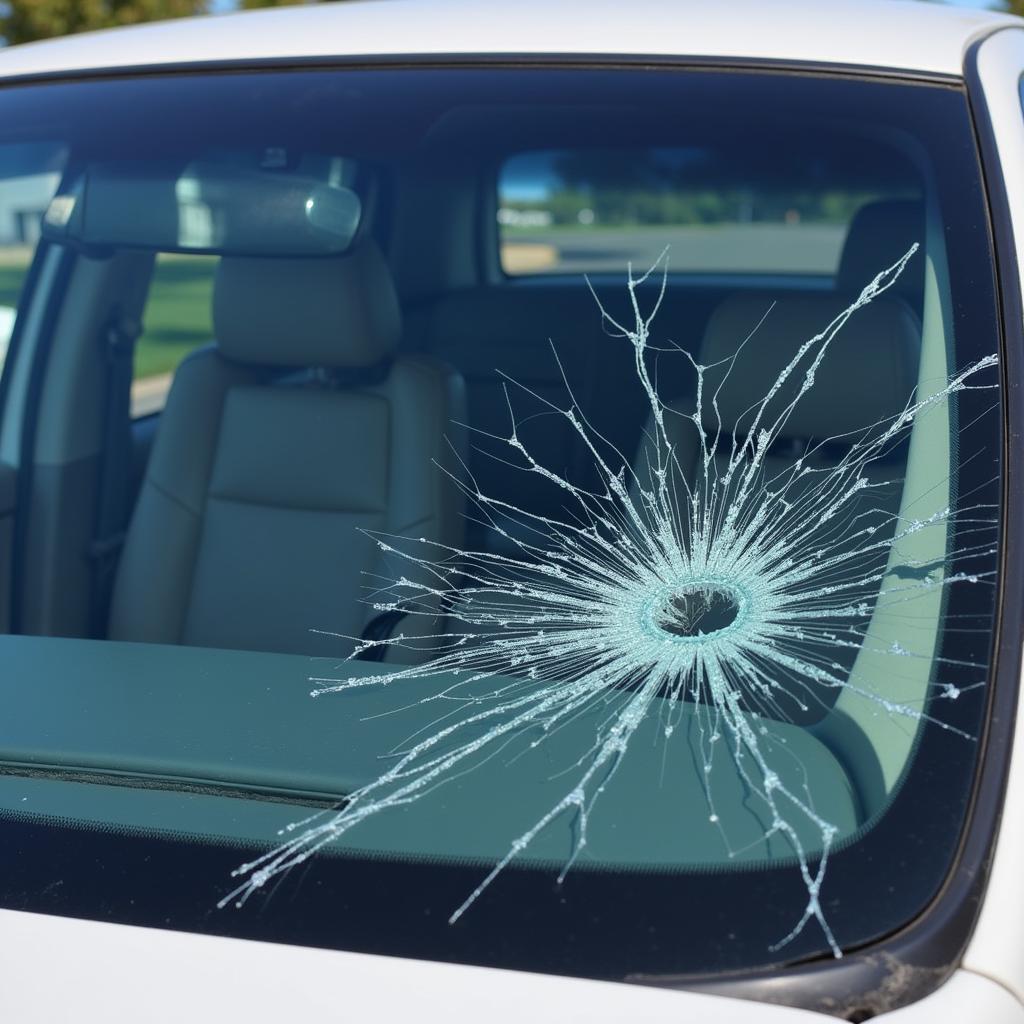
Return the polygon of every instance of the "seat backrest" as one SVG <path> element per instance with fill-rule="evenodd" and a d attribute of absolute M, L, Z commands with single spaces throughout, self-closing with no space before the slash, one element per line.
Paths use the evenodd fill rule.
<path fill-rule="evenodd" d="M 832 341 L 811 387 L 793 408 L 764 459 L 762 496 L 790 479 L 797 459 L 815 471 L 837 466 L 853 444 L 868 438 L 877 424 L 887 423 L 902 411 L 916 384 L 920 342 L 919 322 L 901 298 L 884 295 L 856 312 Z M 751 432 L 756 411 L 781 373 L 803 343 L 819 334 L 856 296 L 822 294 L 783 298 L 774 303 L 765 295 L 737 294 L 724 301 L 710 317 L 698 360 L 708 368 L 700 413 L 706 436 L 713 438 L 720 429 L 720 439 L 708 475 L 721 481 L 735 439 L 741 443 Z M 905 453 L 898 448 L 864 468 L 864 475 L 872 485 L 856 509 L 859 526 L 874 525 L 877 541 L 893 532 L 893 517 L 899 512 Z M 670 404 L 665 413 L 666 431 L 677 462 L 677 471 L 697 494 L 703 475 L 702 451 L 693 399 Z M 780 693 L 775 706 L 755 708 L 765 714 L 806 725 L 822 719 L 838 692 L 831 690 L 793 700 Z M 804 380 L 804 364 L 767 407 L 762 424 L 773 422 Z M 637 488 L 652 489 L 650 466 L 655 463 L 649 439 L 642 444 L 634 463 Z M 821 486 L 821 473 L 792 478 L 786 492 L 787 501 L 797 500 L 802 487 Z M 849 671 L 857 648 L 837 646 L 833 660 Z M 646 434 L 652 437 L 653 425 L 648 422 Z M 864 572 L 856 564 L 850 571 Z"/>
<path fill-rule="evenodd" d="M 852 219 L 844 242 L 836 277 L 837 291 L 858 293 L 881 271 L 897 262 L 916 243 L 923 245 L 925 241 L 925 210 L 922 202 L 908 199 L 884 199 L 866 203 L 859 208 Z M 924 259 L 919 257 L 910 261 L 903 272 L 892 285 L 891 292 L 903 297 L 920 317 L 924 288 Z"/>
<path fill-rule="evenodd" d="M 631 347 L 604 335 L 600 309 L 583 279 L 574 280 L 518 281 L 447 292 L 409 311 L 407 334 L 420 348 L 456 366 L 466 379 L 469 422 L 484 435 L 505 436 L 510 426 L 509 394 L 518 419 L 519 437 L 539 463 L 565 471 L 580 487 L 598 487 L 593 459 L 565 417 L 530 415 L 540 410 L 532 396 L 561 407 L 570 388 L 608 441 L 623 452 L 636 450 L 645 409 L 643 396 L 621 386 L 634 370 Z M 553 494 L 548 481 L 538 474 L 510 473 L 504 460 L 494 458 L 486 445 L 471 445 L 468 455 L 469 470 L 479 489 L 493 498 L 553 516 L 574 514 L 570 504 L 559 504 L 561 495 Z M 726 293 L 720 289 L 676 285 L 670 280 L 661 301 L 657 324 L 671 325 L 673 342 L 695 350 L 708 317 Z M 591 282 L 603 306 L 618 320 L 631 315 L 630 298 L 620 282 Z M 501 537 L 482 523 L 470 522 L 471 547 L 501 548 Z M 658 284 L 653 281 L 639 290 L 642 306 L 649 309 L 658 299 Z M 508 380 L 529 388 L 531 396 Z"/>
<path fill-rule="evenodd" d="M 387 268 L 375 247 L 367 241 L 344 257 L 320 260 L 223 258 L 213 289 L 216 343 L 185 360 L 175 376 L 118 569 L 108 633 L 114 639 L 304 653 L 337 653 L 345 647 L 311 631 L 320 630 L 358 637 L 373 616 L 373 591 L 410 568 L 365 531 L 403 535 L 460 546 L 462 514 L 459 491 L 442 470 L 458 471 L 464 420 L 462 378 L 432 358 L 395 355 L 400 331 L 398 304 Z M 430 621 L 402 632 L 438 632 Z"/>

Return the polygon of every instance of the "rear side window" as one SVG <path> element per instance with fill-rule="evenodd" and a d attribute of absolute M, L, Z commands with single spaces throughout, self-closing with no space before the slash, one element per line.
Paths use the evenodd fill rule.
<path fill-rule="evenodd" d="M 858 208 L 883 198 L 915 198 L 917 192 L 907 168 L 865 159 L 848 145 L 825 149 L 810 144 L 778 153 L 728 141 L 716 146 L 542 150 L 512 154 L 501 165 L 498 181 L 498 218 L 501 267 L 507 275 L 619 273 L 629 260 L 638 268 L 652 266 L 666 247 L 670 247 L 672 273 L 835 276 L 851 219 Z"/>

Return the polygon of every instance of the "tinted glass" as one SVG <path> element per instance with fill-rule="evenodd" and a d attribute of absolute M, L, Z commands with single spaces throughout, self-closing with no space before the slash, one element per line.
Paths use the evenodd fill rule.
<path fill-rule="evenodd" d="M 210 343 L 213 337 L 211 309 L 213 276 L 217 259 L 213 257 L 176 254 L 161 254 L 157 257 L 143 315 L 144 330 L 136 345 L 134 355 L 134 381 L 132 391 L 132 411 L 135 416 L 149 415 L 163 408 L 173 372 L 184 356 L 197 348 Z"/>
<path fill-rule="evenodd" d="M 619 272 L 627 261 L 647 267 L 654 263 L 668 244 L 674 272 L 698 273 L 835 275 L 853 216 L 863 206 L 888 198 L 920 198 L 913 173 L 892 156 L 853 144 L 849 153 L 836 143 L 825 152 L 813 139 L 802 140 L 800 148 L 752 153 L 748 142 L 729 137 L 703 147 L 632 149 L 576 149 L 519 153 L 501 165 L 498 189 L 502 268 L 510 275 L 544 273 Z"/>
<path fill-rule="evenodd" d="M 42 216 L 58 185 L 66 154 L 60 143 L 13 143 L 0 148 L 0 368 L 2 368 L 13 328 L 16 309 L 39 238 Z"/>
<path fill-rule="evenodd" d="M 40 445 L 17 598 L 21 636 L 3 637 L 5 715 L 0 716 L 1 900 L 10 906 L 361 950 L 596 976 L 706 974 L 829 956 L 892 932 L 916 916 L 944 883 L 965 819 L 988 697 L 1000 482 L 998 348 L 986 214 L 964 95 L 947 87 L 810 76 L 646 70 L 436 68 L 152 77 L 25 87 L 0 91 L 0 145 L 44 134 L 68 147 L 68 178 L 113 165 L 173 197 L 182 170 L 216 145 L 274 160 L 282 209 L 298 195 L 287 176 L 310 162 L 344 168 L 364 211 L 358 239 L 346 254 L 165 256 L 167 217 L 151 239 L 133 222 L 126 246 L 47 242 L 63 269 L 46 298 L 33 411 Z M 176 374 L 155 438 L 99 412 L 113 387 L 90 347 L 112 315 L 142 319 L 136 375 Z M 571 162 L 589 196 L 563 240 L 531 240 L 556 251 L 548 272 L 507 280 L 509 253 L 566 199 Z M 112 482 L 129 492 L 122 531 L 93 511 Z M 239 222 L 258 243 L 261 204 Z"/>

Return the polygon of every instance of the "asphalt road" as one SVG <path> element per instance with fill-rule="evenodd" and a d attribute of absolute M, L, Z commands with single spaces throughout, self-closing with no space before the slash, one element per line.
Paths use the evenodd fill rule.
<path fill-rule="evenodd" d="M 505 263 L 513 272 L 622 272 L 631 260 L 635 269 L 651 267 L 667 245 L 672 270 L 680 272 L 734 272 L 832 274 L 836 268 L 846 230 L 845 225 L 735 224 L 731 225 L 635 229 L 556 229 L 507 234 L 503 241 L 504 249 L 515 258 L 515 266 Z M 522 258 L 516 258 L 513 250 L 522 248 Z"/>

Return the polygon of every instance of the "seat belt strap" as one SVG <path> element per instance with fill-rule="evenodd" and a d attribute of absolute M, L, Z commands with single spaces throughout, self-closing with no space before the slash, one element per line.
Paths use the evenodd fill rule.
<path fill-rule="evenodd" d="M 130 402 L 134 345 L 142 330 L 140 323 L 117 311 L 101 333 L 100 341 L 106 365 L 101 454 L 98 472 L 97 501 L 90 555 L 92 561 L 91 632 L 94 637 L 104 637 L 115 572 L 124 538 L 129 510 L 129 469 L 131 461 L 131 433 Z"/>

